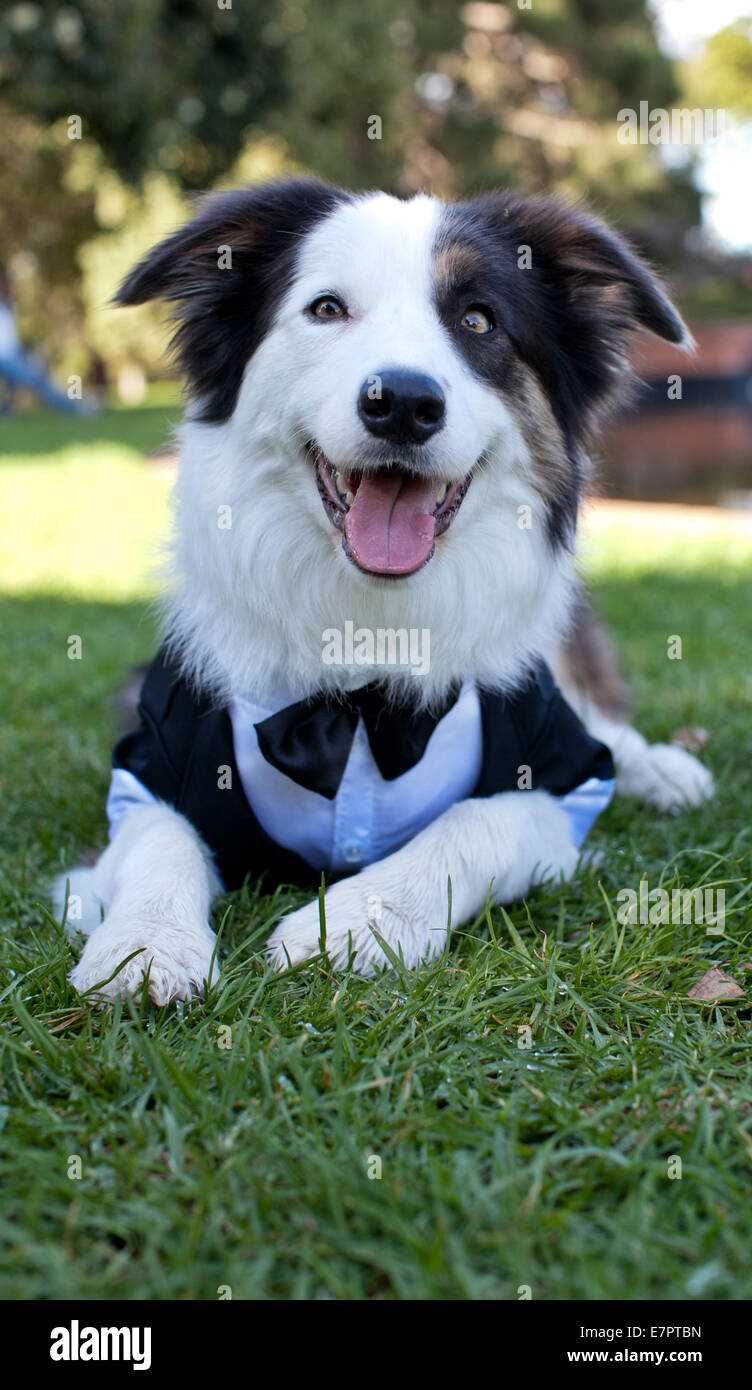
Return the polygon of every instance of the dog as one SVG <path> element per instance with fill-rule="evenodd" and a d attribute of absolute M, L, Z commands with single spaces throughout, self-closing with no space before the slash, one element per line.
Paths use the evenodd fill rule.
<path fill-rule="evenodd" d="M 213 896 L 259 874 L 265 884 L 311 883 L 311 902 L 281 918 L 268 941 L 269 960 L 280 970 L 311 960 L 324 945 L 332 963 L 372 975 L 398 957 L 414 968 L 444 949 L 449 926 L 575 872 L 584 836 L 613 793 L 615 760 L 621 788 L 671 810 L 710 797 L 713 778 L 689 752 L 667 745 L 648 745 L 624 717 L 624 692 L 577 577 L 574 549 L 578 507 L 590 476 L 589 447 L 599 424 L 630 391 L 629 339 L 640 328 L 688 349 L 691 336 L 657 277 L 632 248 L 595 216 L 552 197 L 493 193 L 453 206 L 428 195 L 351 194 L 315 180 L 291 178 L 208 198 L 190 223 L 153 250 L 128 276 L 115 299 L 122 307 L 160 299 L 175 306 L 175 351 L 190 392 L 180 451 L 163 647 L 145 678 L 138 729 L 118 743 L 108 804 L 112 840 L 95 866 L 59 876 L 56 904 L 88 939 L 70 980 L 98 1002 L 144 989 L 157 1005 L 199 993 L 218 978 L 216 940 L 208 921 Z M 330 877 L 322 908 L 314 891 L 323 871 Z"/>

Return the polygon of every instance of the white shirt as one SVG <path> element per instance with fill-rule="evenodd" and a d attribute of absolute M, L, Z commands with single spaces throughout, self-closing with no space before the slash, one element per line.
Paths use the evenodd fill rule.
<path fill-rule="evenodd" d="M 337 794 L 332 800 L 297 784 L 262 756 L 255 725 L 295 702 L 290 692 L 277 692 L 275 699 L 262 705 L 252 698 L 235 698 L 230 707 L 235 759 L 247 801 L 264 830 L 280 845 L 296 853 L 315 869 L 349 873 L 395 852 L 452 805 L 471 796 L 480 778 L 483 750 L 480 697 L 474 683 L 466 681 L 455 704 L 438 723 L 419 762 L 393 781 L 384 780 L 374 759 L 362 719 L 358 721 L 348 760 Z M 574 844 L 579 845 L 612 796 L 614 782 L 591 778 L 559 800 L 569 817 Z M 111 835 L 115 833 L 125 816 L 138 806 L 156 804 L 157 799 L 131 772 L 117 767 L 113 772 L 107 806 Z"/>

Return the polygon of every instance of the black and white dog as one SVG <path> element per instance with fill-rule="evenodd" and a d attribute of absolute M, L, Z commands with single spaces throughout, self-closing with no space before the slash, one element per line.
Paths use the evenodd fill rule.
<path fill-rule="evenodd" d="M 128 277 L 117 298 L 124 306 L 162 297 L 176 305 L 176 346 L 192 400 L 182 437 L 166 641 L 143 686 L 140 729 L 118 745 L 108 806 L 113 840 L 96 865 L 70 874 L 69 922 L 89 934 L 72 982 L 105 998 L 147 986 L 155 1002 L 187 997 L 217 971 L 208 911 L 214 894 L 263 872 L 266 884 L 336 879 L 325 896 L 326 946 L 332 960 L 370 974 L 387 963 L 382 941 L 412 967 L 444 947 L 449 911 L 457 924 L 478 915 L 487 900 L 511 901 L 548 876 L 572 876 L 583 837 L 613 791 L 612 751 L 623 787 L 668 809 L 699 802 L 713 792 L 710 775 L 681 748 L 648 744 L 627 723 L 576 654 L 595 645 L 575 576 L 572 546 L 593 428 L 630 381 L 625 346 L 637 326 L 680 345 L 690 341 L 680 317 L 646 264 L 598 220 L 552 199 L 498 193 L 453 206 L 431 197 L 354 196 L 314 181 L 293 179 L 209 198 L 193 221 L 152 252 Z M 317 955 L 322 932 L 317 899 L 281 919 L 268 944 L 279 969 Z M 563 676 L 569 704 L 553 683 L 546 661 Z"/>

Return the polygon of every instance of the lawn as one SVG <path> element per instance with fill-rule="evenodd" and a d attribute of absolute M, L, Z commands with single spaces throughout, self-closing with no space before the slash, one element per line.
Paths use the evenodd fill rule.
<path fill-rule="evenodd" d="M 50 915 L 44 890 L 53 871 L 104 843 L 103 809 L 115 720 L 111 702 L 130 663 L 148 657 L 155 642 L 149 571 L 167 520 L 167 473 L 140 460 L 165 441 L 178 407 L 164 403 L 80 422 L 39 415 L 0 424 L 0 579 L 3 631 L 0 832 L 2 1075 L 0 1162 L 0 1296 L 27 1299 L 216 1299 L 229 1288 L 234 1299 L 518 1299 L 526 1289 L 534 1299 L 749 1299 L 752 1295 L 750 1188 L 752 1165 L 750 818 L 752 767 L 749 570 L 752 542 L 742 531 L 594 520 L 586 534 L 585 565 L 635 686 L 638 724 L 655 739 L 686 725 L 703 726 L 720 791 L 714 804 L 668 819 L 626 800 L 614 803 L 591 838 L 601 862 L 576 882 L 465 925 L 433 966 L 367 982 L 318 962 L 287 977 L 273 976 L 264 963 L 263 941 L 282 908 L 302 897 L 247 888 L 217 905 L 224 973 L 206 1001 L 160 1010 L 127 1002 L 97 1013 L 82 1006 L 65 978 L 77 951 Z M 702 925 L 620 926 L 616 894 L 647 877 L 651 886 L 726 886 L 726 934 L 709 936 Z M 729 971 L 746 991 L 738 1002 L 701 1006 L 687 992 L 712 963 Z M 667 637 L 682 635 L 683 660 L 667 659 Z M 68 660 L 68 638 L 82 637 L 82 660 Z"/>

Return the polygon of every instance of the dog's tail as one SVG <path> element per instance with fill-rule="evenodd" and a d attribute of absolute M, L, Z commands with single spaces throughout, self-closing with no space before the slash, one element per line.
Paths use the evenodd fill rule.
<path fill-rule="evenodd" d="M 115 714 L 117 723 L 118 737 L 122 736 L 133 731 L 139 724 L 138 704 L 143 683 L 149 668 L 148 662 L 131 667 L 125 685 L 112 697 L 112 707 Z"/>
<path fill-rule="evenodd" d="M 554 664 L 557 681 L 565 693 L 587 697 L 603 714 L 618 723 L 628 723 L 632 704 L 630 688 L 621 675 L 617 653 L 604 623 L 595 610 L 584 592 L 579 592 L 569 633 L 557 652 Z"/>

